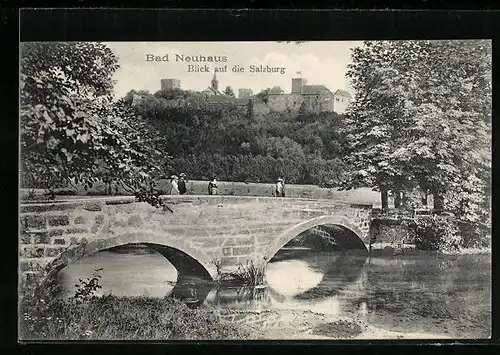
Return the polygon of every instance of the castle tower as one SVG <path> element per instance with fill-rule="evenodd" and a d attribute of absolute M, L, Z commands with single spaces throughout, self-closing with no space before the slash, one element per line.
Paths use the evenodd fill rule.
<path fill-rule="evenodd" d="M 180 80 L 176 79 L 161 79 L 161 90 L 172 89 L 180 89 Z"/>
<path fill-rule="evenodd" d="M 211 82 L 211 87 L 213 90 L 218 91 L 218 81 L 216 77 L 216 73 L 214 73 L 214 76 Z"/>
<path fill-rule="evenodd" d="M 307 84 L 306 79 L 302 78 L 292 78 L 292 88 L 291 93 L 294 94 L 302 94 L 303 90 L 303 87 Z"/>

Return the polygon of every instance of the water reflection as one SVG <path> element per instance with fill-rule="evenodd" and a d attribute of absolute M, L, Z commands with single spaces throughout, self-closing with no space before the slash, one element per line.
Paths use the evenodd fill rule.
<path fill-rule="evenodd" d="M 97 294 L 113 294 L 119 296 L 139 296 L 144 295 L 154 297 L 163 297 L 174 289 L 177 279 L 177 270 L 163 256 L 157 253 L 149 253 L 132 251 L 128 253 L 107 251 L 102 251 L 67 266 L 58 273 L 58 282 L 61 287 L 59 297 L 64 298 L 73 296 L 75 289 L 74 285 L 81 279 L 91 278 L 94 270 L 103 267 L 101 283 L 102 287 Z"/>

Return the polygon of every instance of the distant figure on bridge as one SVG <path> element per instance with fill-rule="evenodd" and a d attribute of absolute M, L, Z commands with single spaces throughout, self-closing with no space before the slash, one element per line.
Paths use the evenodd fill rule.
<path fill-rule="evenodd" d="M 209 195 L 217 195 L 217 182 L 215 177 L 209 182 L 208 187 L 208 191 Z"/>
<path fill-rule="evenodd" d="M 177 195 L 179 194 L 178 181 L 178 177 L 175 175 L 173 175 L 169 178 L 171 178 L 171 189 L 170 194 L 173 195 Z"/>
<path fill-rule="evenodd" d="M 179 194 L 183 195 L 184 194 L 187 192 L 186 186 L 186 182 L 185 178 L 186 174 L 185 173 L 181 173 L 180 176 L 180 178 L 178 182 L 178 188 Z"/>
<path fill-rule="evenodd" d="M 278 178 L 276 185 L 276 197 L 285 197 L 285 188 L 284 181 L 282 178 Z"/>

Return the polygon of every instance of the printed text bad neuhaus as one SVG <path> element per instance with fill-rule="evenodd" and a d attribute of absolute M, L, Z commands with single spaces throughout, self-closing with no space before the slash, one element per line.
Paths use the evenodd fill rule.
<path fill-rule="evenodd" d="M 179 62 L 187 62 L 185 63 L 194 62 L 227 62 L 228 60 L 227 56 L 213 55 L 208 56 L 202 55 L 191 55 L 177 54 L 173 55 L 167 54 L 162 55 L 146 54 L 146 61 L 151 62 L 168 62 L 172 61 Z"/>

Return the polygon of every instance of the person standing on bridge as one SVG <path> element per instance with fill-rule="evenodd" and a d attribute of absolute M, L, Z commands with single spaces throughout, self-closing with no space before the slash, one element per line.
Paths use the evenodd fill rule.
<path fill-rule="evenodd" d="M 208 191 L 209 195 L 217 195 L 217 182 L 215 177 L 209 182 L 208 187 Z"/>
<path fill-rule="evenodd" d="M 170 194 L 173 195 L 179 195 L 178 181 L 178 177 L 176 175 L 172 175 L 171 178 L 171 190 Z"/>
<path fill-rule="evenodd" d="M 178 183 L 178 186 L 179 194 L 183 195 L 184 194 L 187 192 L 186 186 L 186 182 L 185 178 L 186 174 L 185 173 L 181 173 L 180 176 Z"/>
<path fill-rule="evenodd" d="M 282 178 L 278 178 L 276 185 L 276 196 L 279 197 L 285 197 L 285 190 L 284 181 Z"/>

